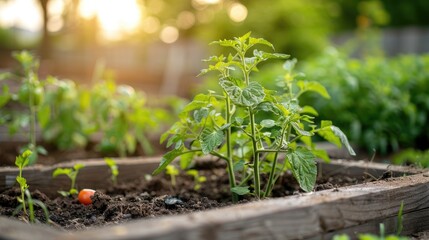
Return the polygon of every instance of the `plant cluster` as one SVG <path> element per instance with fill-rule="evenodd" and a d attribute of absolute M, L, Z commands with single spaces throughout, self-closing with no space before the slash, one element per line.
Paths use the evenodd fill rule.
<path fill-rule="evenodd" d="M 25 148 L 32 150 L 33 154 L 29 164 L 36 162 L 37 153 L 47 153 L 42 147 L 36 145 L 36 133 L 40 131 L 41 137 L 45 142 L 55 144 L 58 149 L 72 149 L 80 147 L 85 147 L 92 138 L 101 133 L 102 139 L 97 148 L 104 153 L 115 153 L 122 157 L 134 153 L 137 147 L 141 146 L 146 154 L 153 154 L 153 149 L 148 138 L 160 130 L 161 126 L 171 119 L 163 107 L 148 107 L 145 95 L 129 86 L 125 85 L 116 85 L 114 80 L 110 78 L 104 81 L 99 81 L 89 88 L 79 87 L 75 82 L 68 80 L 60 80 L 50 76 L 43 80 L 39 80 L 37 73 L 38 60 L 26 50 L 13 55 L 21 63 L 21 70 L 18 74 L 6 73 L 0 75 L 0 81 L 11 80 L 17 81 L 18 90 L 11 89 L 8 84 L 2 84 L 2 90 L 0 94 L 0 125 L 6 125 L 12 135 L 29 126 L 29 145 Z"/>
<path fill-rule="evenodd" d="M 389 59 L 382 57 L 367 57 L 363 59 L 354 59 L 330 47 L 322 56 L 305 62 L 303 69 L 309 78 L 317 80 L 328 88 L 333 101 L 327 101 L 315 95 L 308 95 L 304 97 L 303 102 L 311 102 L 320 113 L 320 117 L 331 117 L 342 129 L 346 129 L 346 134 L 350 137 L 351 141 L 370 151 L 374 149 L 383 154 L 392 152 L 407 148 L 427 149 L 429 140 L 428 130 L 429 126 L 429 100 L 428 96 L 429 88 L 429 74 L 427 70 L 429 66 L 429 55 L 418 56 L 414 55 L 401 56 Z"/>
<path fill-rule="evenodd" d="M 422 168 L 429 168 L 429 149 L 422 151 L 421 151 L 414 149 L 407 149 L 402 151 L 393 157 L 393 163 L 399 165 L 409 164 Z"/>
<path fill-rule="evenodd" d="M 326 152 L 316 149 L 311 139 L 316 134 L 339 146 L 344 144 L 353 156 L 354 152 L 343 132 L 329 121 L 322 121 L 319 126 L 314 120 L 317 113 L 313 107 L 299 105 L 299 97 L 305 92 L 312 91 L 329 98 L 326 89 L 317 82 L 305 80 L 302 74 L 295 74 L 293 70 L 296 60 L 287 61 L 284 65 L 285 73 L 278 81 L 281 90 L 275 91 L 265 88 L 252 78 L 254 72 L 258 71 L 258 65 L 270 59 L 287 59 L 288 55 L 263 51 L 255 47 L 274 49 L 271 43 L 261 38 L 254 38 L 248 33 L 243 36 L 229 40 L 220 40 L 212 43 L 233 50 L 227 55 L 214 56 L 205 61 L 211 64 L 200 73 L 218 72 L 218 82 L 223 92 L 209 91 L 205 94 L 199 94 L 179 113 L 180 120 L 161 136 L 161 142 L 167 141 L 167 146 L 173 149 L 164 155 L 159 166 L 153 173 L 157 174 L 167 168 L 173 160 L 180 156 L 180 164 L 183 169 L 189 168 L 197 155 L 212 155 L 226 162 L 230 188 L 234 202 L 241 195 L 252 193 L 257 199 L 269 196 L 276 180 L 287 170 L 291 170 L 303 191 L 313 191 L 317 173 L 316 156 L 328 160 Z M 262 175 L 269 176 L 263 188 Z"/>

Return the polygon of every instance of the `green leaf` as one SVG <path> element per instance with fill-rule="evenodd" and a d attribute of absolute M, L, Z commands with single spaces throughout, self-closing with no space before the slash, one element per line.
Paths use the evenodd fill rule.
<path fill-rule="evenodd" d="M 276 125 L 275 124 L 276 122 L 274 120 L 270 119 L 265 119 L 261 121 L 260 124 L 262 127 L 266 128 L 270 128 Z"/>
<path fill-rule="evenodd" d="M 249 193 L 250 193 L 249 187 L 247 186 L 238 186 L 231 188 L 231 192 L 232 192 L 238 195 L 245 195 Z"/>
<path fill-rule="evenodd" d="M 246 162 L 242 159 L 234 163 L 233 170 L 234 168 L 234 172 L 240 172 L 244 169 L 245 163 Z"/>
<path fill-rule="evenodd" d="M 316 164 L 315 157 L 311 151 L 306 148 L 302 147 L 298 147 L 294 150 L 292 150 L 288 153 L 287 158 L 289 162 L 292 167 L 292 172 L 294 176 L 297 180 L 300 186 L 304 191 L 309 192 L 313 190 L 316 181 L 317 173 L 317 168 Z"/>
<path fill-rule="evenodd" d="M 300 124 L 299 124 L 296 122 L 291 122 L 291 124 L 294 129 L 298 134 L 299 132 L 299 135 L 306 136 L 313 136 L 313 133 L 306 131 L 305 130 L 301 128 Z"/>
<path fill-rule="evenodd" d="M 19 184 L 22 190 L 23 189 L 27 189 L 28 187 L 27 183 L 25 178 L 18 176 L 17 175 L 16 180 Z"/>
<path fill-rule="evenodd" d="M 27 149 L 21 155 L 17 156 L 15 161 L 15 165 L 21 169 L 22 169 L 26 166 L 29 165 L 30 161 L 29 157 L 33 154 L 32 151 Z"/>
<path fill-rule="evenodd" d="M 346 136 L 338 127 L 331 125 L 329 125 L 331 121 L 322 121 L 322 125 L 321 129 L 318 130 L 317 133 L 326 140 L 340 147 L 342 146 L 342 144 L 346 147 L 348 151 L 351 156 L 355 156 L 356 154 L 350 144 Z"/>
<path fill-rule="evenodd" d="M 179 170 L 173 165 L 169 165 L 167 166 L 166 167 L 166 174 L 170 175 L 171 176 L 175 176 L 179 175 Z"/>
<path fill-rule="evenodd" d="M 195 96 L 192 102 L 185 106 L 180 115 L 181 116 L 186 116 L 187 113 L 191 111 L 205 107 L 210 103 L 210 100 L 211 96 L 209 95 L 203 94 L 199 94 Z"/>
<path fill-rule="evenodd" d="M 294 59 L 288 60 L 284 63 L 283 67 L 286 71 L 291 72 L 295 66 L 297 62 L 297 60 L 295 57 Z"/>
<path fill-rule="evenodd" d="M 314 116 L 318 116 L 318 113 L 316 109 L 311 106 L 305 105 L 307 106 L 302 107 L 301 113 L 304 114 L 310 114 Z"/>
<path fill-rule="evenodd" d="M 160 143 L 163 143 L 170 135 L 174 135 L 179 132 L 183 129 L 183 125 L 180 121 L 175 123 L 170 128 L 170 129 L 163 133 L 160 138 Z"/>
<path fill-rule="evenodd" d="M 37 146 L 36 148 L 36 152 L 43 155 L 47 155 L 48 153 L 46 149 L 42 146 Z"/>
<path fill-rule="evenodd" d="M 200 140 L 202 151 L 204 154 L 208 154 L 215 149 L 222 143 L 224 139 L 224 135 L 222 131 L 207 128 L 202 132 Z"/>
<path fill-rule="evenodd" d="M 286 59 L 291 56 L 290 55 L 278 53 L 270 53 L 262 51 L 255 49 L 253 53 L 254 55 L 263 61 L 270 59 Z"/>
<path fill-rule="evenodd" d="M 85 166 L 85 165 L 81 163 L 78 163 L 73 166 L 74 170 L 78 170 L 84 168 Z"/>
<path fill-rule="evenodd" d="M 155 175 L 156 175 L 163 171 L 174 159 L 183 154 L 188 153 L 186 152 L 182 152 L 182 148 L 178 149 L 175 149 L 163 155 L 162 159 L 158 167 L 154 170 L 152 174 Z"/>
<path fill-rule="evenodd" d="M 318 82 L 312 81 L 299 81 L 298 80 L 297 85 L 300 89 L 299 95 L 303 94 L 304 92 L 311 91 L 315 92 L 319 94 L 323 97 L 327 99 L 330 99 L 330 96 L 326 89 L 323 85 Z"/>
<path fill-rule="evenodd" d="M 55 169 L 55 170 L 52 175 L 54 177 L 56 177 L 60 175 L 66 175 L 68 176 L 72 171 L 72 169 L 70 168 L 59 168 Z"/>
<path fill-rule="evenodd" d="M 248 86 L 242 89 L 229 79 L 223 78 L 218 82 L 228 95 L 234 104 L 249 107 L 254 106 L 262 102 L 265 96 L 264 90 L 262 86 L 257 82 L 250 82 Z"/>
<path fill-rule="evenodd" d="M 271 102 L 265 101 L 258 104 L 258 105 L 255 109 L 255 111 L 262 111 L 274 113 L 276 115 L 283 115 L 282 109 L 281 111 L 278 107 L 278 106 Z M 284 109 L 283 105 L 282 108 Z"/>
<path fill-rule="evenodd" d="M 244 42 L 250 37 L 251 33 L 251 31 L 248 32 L 242 36 L 237 39 L 241 42 Z"/>
<path fill-rule="evenodd" d="M 237 41 L 233 40 L 217 40 L 219 41 L 214 41 L 210 43 L 210 45 L 213 44 L 219 44 L 221 46 L 231 47 L 235 47 L 237 45 Z"/>
<path fill-rule="evenodd" d="M 7 104 L 11 98 L 12 95 L 9 92 L 9 86 L 7 85 L 3 85 L 3 92 L 4 93 L 0 94 L 0 108 Z"/>
<path fill-rule="evenodd" d="M 249 45 L 252 46 L 256 44 L 260 44 L 268 46 L 273 49 L 274 49 L 274 48 L 273 44 L 266 40 L 262 38 L 256 38 L 250 37 L 249 41 Z"/>
<path fill-rule="evenodd" d="M 64 197 L 67 197 L 71 195 L 71 193 L 66 191 L 58 191 L 58 193 Z"/>
<path fill-rule="evenodd" d="M 180 160 L 180 168 L 183 169 L 188 169 L 190 167 L 195 155 L 195 152 L 191 152 L 181 155 Z"/>
<path fill-rule="evenodd" d="M 329 163 L 331 160 L 326 150 L 320 149 L 314 149 L 312 150 L 311 150 L 316 157 L 322 159 L 324 162 Z"/>
<path fill-rule="evenodd" d="M 193 115 L 194 119 L 197 123 L 200 123 L 202 119 L 206 118 L 207 117 L 209 113 L 209 109 L 207 107 L 203 107 L 200 109 L 195 110 Z"/>

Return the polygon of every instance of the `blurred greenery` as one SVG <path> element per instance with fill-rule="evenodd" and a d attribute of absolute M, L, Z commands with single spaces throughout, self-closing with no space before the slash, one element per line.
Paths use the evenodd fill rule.
<path fill-rule="evenodd" d="M 382 57 L 366 57 L 362 59 L 354 59 L 330 47 L 324 54 L 319 57 L 307 61 L 301 66 L 308 78 L 322 83 L 328 90 L 333 99 L 328 102 L 316 96 L 308 95 L 302 100 L 306 102 L 313 102 L 322 119 L 329 116 L 335 124 L 344 129 L 351 140 L 370 151 L 375 149 L 383 154 L 409 147 L 422 149 L 428 148 L 429 138 L 429 124 L 428 120 L 429 114 L 429 100 L 428 96 L 429 90 L 429 55 L 405 55 L 389 59 Z"/>
<path fill-rule="evenodd" d="M 150 138 L 157 138 L 164 127 L 174 120 L 166 106 L 170 106 L 175 112 L 180 106 L 157 100 L 158 105 L 150 106 L 144 93 L 126 85 L 117 85 L 113 78 L 109 78 L 107 73 L 91 87 L 80 86 L 70 80 L 60 80 L 50 76 L 41 81 L 39 88 L 43 89 L 44 95 L 39 101 L 37 116 L 37 124 L 44 142 L 54 144 L 59 150 L 83 148 L 87 146 L 90 140 L 98 142 L 98 148 L 103 154 L 125 156 L 135 154 L 140 146 L 146 156 L 154 153 L 153 142 Z M 0 74 L 0 86 L 3 90 L 0 94 L 0 116 L 2 116 L 0 123 L 8 128 L 11 135 L 18 133 L 25 134 L 29 125 L 28 97 L 22 94 L 22 90 L 27 84 L 11 72 Z M 28 52 L 22 52 L 29 56 L 28 64 L 23 66 L 32 66 L 37 60 Z M 15 89 L 9 89 L 10 84 Z"/>

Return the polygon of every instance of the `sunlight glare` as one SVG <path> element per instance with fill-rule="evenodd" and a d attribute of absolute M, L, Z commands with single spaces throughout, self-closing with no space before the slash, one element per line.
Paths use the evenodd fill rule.
<path fill-rule="evenodd" d="M 43 20 L 40 12 L 40 8 L 37 0 L 17 0 L 13 1 L 0 1 L 0 26 L 9 28 L 11 27 L 15 27 L 35 32 L 41 30 Z"/>
<path fill-rule="evenodd" d="M 196 18 L 195 20 L 195 16 L 192 12 L 188 11 L 182 11 L 178 16 L 177 20 L 177 24 L 179 28 L 185 29 L 189 29 L 190 28 L 195 24 Z"/>
<path fill-rule="evenodd" d="M 49 19 L 47 27 L 48 27 L 48 31 L 52 32 L 56 32 L 60 30 L 63 27 L 64 23 L 62 16 L 64 9 L 65 6 L 64 1 L 60 0 L 50 0 L 48 5 Z"/>
<path fill-rule="evenodd" d="M 111 0 L 107 1 L 103 0 L 81 0 L 79 10 L 81 17 L 88 19 L 95 17 L 97 17 L 102 31 L 103 37 L 109 40 L 116 40 L 120 39 L 122 34 L 129 34 L 135 32 L 139 26 L 141 17 L 141 12 L 140 7 L 136 1 L 137 0 Z"/>
<path fill-rule="evenodd" d="M 150 34 L 153 33 L 157 32 L 159 30 L 160 26 L 161 25 L 159 19 L 155 17 L 149 16 L 150 17 L 146 17 L 143 21 L 142 26 L 143 31 Z"/>
<path fill-rule="evenodd" d="M 228 14 L 232 21 L 236 22 L 240 22 L 244 21 L 247 17 L 248 12 L 247 8 L 243 5 L 239 3 L 233 3 L 229 9 L 229 10 Z"/>

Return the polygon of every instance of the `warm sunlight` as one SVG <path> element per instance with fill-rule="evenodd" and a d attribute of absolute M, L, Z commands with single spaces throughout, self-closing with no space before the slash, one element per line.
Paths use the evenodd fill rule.
<path fill-rule="evenodd" d="M 120 39 L 122 34 L 128 34 L 136 31 L 139 26 L 141 18 L 141 6 L 134 0 L 111 0 L 107 1 L 103 0 L 81 0 L 79 10 L 81 16 L 88 19 L 94 17 L 98 18 L 103 37 L 110 40 L 115 40 Z"/>
<path fill-rule="evenodd" d="M 39 10 L 39 6 L 36 0 L 17 0 L 13 1 L 0 1 L 0 27 L 12 28 L 13 27 L 30 31 L 35 32 L 40 30 L 42 26 L 42 18 L 41 14 Z"/>

